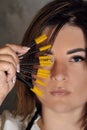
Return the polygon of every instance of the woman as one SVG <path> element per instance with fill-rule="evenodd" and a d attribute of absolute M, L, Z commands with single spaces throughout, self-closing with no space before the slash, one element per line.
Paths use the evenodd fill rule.
<path fill-rule="evenodd" d="M 54 58 L 54 63 L 50 70 L 51 73 L 49 78 L 46 79 L 42 78 L 39 79 L 43 82 L 46 83 L 46 87 L 44 87 L 40 85 L 37 86 L 39 90 L 43 93 L 42 97 L 32 93 L 30 90 L 28 91 L 25 86 L 21 85 L 21 83 L 18 83 L 17 88 L 17 101 L 16 110 L 17 108 L 16 115 L 22 116 L 24 120 L 28 117 L 29 123 L 27 126 L 27 130 L 61 130 L 59 129 L 66 130 L 86 130 L 87 128 L 87 85 L 86 87 L 87 81 L 87 63 L 86 65 L 87 59 L 87 3 L 86 1 L 78 0 L 54 0 L 41 9 L 36 16 L 27 30 L 24 37 L 22 44 L 23 46 L 27 46 L 29 45 L 26 43 L 30 43 L 34 38 L 39 36 L 40 35 L 45 33 L 48 37 L 48 41 L 52 46 L 51 50 L 51 54 L 53 54 Z M 34 55 L 32 55 L 33 59 Z M 50 68 L 46 68 L 47 70 Z M 35 84 L 34 82 L 31 84 Z"/>

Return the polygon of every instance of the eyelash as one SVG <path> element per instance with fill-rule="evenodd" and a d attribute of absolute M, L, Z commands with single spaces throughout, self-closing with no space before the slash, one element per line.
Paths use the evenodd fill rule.
<path fill-rule="evenodd" d="M 85 60 L 87 58 L 80 56 L 73 56 L 70 61 L 71 62 L 81 62 Z"/>

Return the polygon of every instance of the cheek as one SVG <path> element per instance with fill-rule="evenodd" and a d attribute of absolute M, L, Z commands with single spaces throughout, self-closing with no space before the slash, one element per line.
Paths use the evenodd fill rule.
<path fill-rule="evenodd" d="M 72 87 L 71 88 L 75 95 L 76 95 L 83 98 L 83 97 L 86 98 L 87 96 L 87 72 L 85 71 L 79 71 L 81 72 L 76 72 L 75 74 L 71 76 L 71 82 L 70 83 Z"/>
<path fill-rule="evenodd" d="M 69 68 L 69 72 L 68 70 L 69 74 L 68 77 L 69 75 L 69 80 L 73 82 L 71 83 L 75 83 L 79 84 L 77 85 L 79 88 L 80 83 L 82 87 L 82 84 L 87 84 L 87 67 L 85 66 L 83 65 L 85 64 L 79 63 L 78 64 L 74 64 L 73 66 L 72 63 L 70 67 Z"/>

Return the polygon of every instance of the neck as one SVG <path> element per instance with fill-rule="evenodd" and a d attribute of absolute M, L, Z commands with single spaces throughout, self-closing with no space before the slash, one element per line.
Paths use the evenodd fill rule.
<path fill-rule="evenodd" d="M 53 130 L 82 130 L 80 127 L 80 125 L 81 121 L 79 124 L 78 120 L 80 119 L 80 117 L 82 110 L 78 110 L 72 111 L 74 110 L 67 112 L 61 113 L 55 112 L 51 110 L 50 110 L 47 108 L 43 108 L 42 111 L 42 117 L 39 121 L 39 125 L 41 129 L 42 130 L 50 130 L 48 129 Z"/>

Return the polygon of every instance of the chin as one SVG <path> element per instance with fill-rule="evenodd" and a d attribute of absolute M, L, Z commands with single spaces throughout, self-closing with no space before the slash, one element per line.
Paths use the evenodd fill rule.
<path fill-rule="evenodd" d="M 65 107 L 60 107 L 60 106 L 56 108 L 53 108 L 54 111 L 58 113 L 65 113 L 69 111 L 70 111 L 70 109 Z"/>
<path fill-rule="evenodd" d="M 58 113 L 66 113 L 72 111 L 73 108 L 69 107 L 70 106 L 65 104 L 61 104 L 59 105 L 53 106 L 49 106 L 49 110 L 50 109 L 55 112 Z"/>

